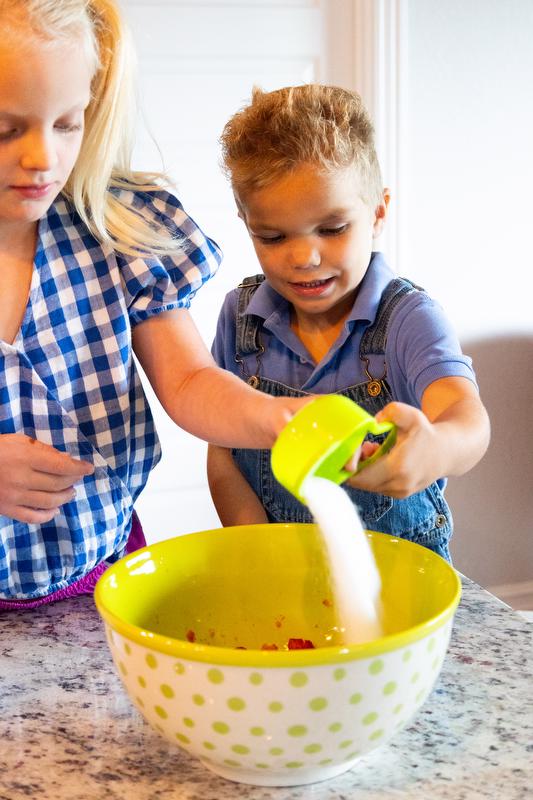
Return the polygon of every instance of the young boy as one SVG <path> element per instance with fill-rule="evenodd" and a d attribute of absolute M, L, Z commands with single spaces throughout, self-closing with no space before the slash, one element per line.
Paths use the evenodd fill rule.
<path fill-rule="evenodd" d="M 479 397 L 470 359 L 464 354 L 440 307 L 421 288 L 395 276 L 380 253 L 373 251 L 373 243 L 383 229 L 390 195 L 383 186 L 374 144 L 373 126 L 358 94 L 335 87 L 304 85 L 266 93 L 255 89 L 251 104 L 230 119 L 221 136 L 224 164 L 231 181 L 239 213 L 251 237 L 263 274 L 247 279 L 226 297 L 220 316 L 213 351 L 217 363 L 270 395 L 343 393 L 378 417 L 397 424 L 397 442 L 390 452 L 349 480 L 345 486 L 367 527 L 415 541 L 450 559 L 448 547 L 453 522 L 443 495 L 445 476 L 462 474 L 478 463 L 489 443 L 489 420 Z M 209 446 L 208 478 L 215 506 L 224 525 L 311 520 L 308 510 L 274 480 L 270 467 L 270 452 Z"/>

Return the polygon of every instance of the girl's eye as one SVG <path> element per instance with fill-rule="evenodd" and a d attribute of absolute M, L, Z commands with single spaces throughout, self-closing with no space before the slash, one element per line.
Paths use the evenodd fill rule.
<path fill-rule="evenodd" d="M 339 235 L 343 233 L 347 230 L 349 226 L 348 223 L 340 226 L 332 228 L 324 228 L 320 229 L 320 234 L 324 236 L 332 236 Z"/>
<path fill-rule="evenodd" d="M 62 133 L 68 133 L 77 132 L 82 129 L 82 125 L 77 123 L 58 123 L 55 125 L 55 129 Z"/>

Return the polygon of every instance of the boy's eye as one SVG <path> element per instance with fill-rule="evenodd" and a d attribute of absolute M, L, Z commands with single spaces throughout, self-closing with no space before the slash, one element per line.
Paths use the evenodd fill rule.
<path fill-rule="evenodd" d="M 348 229 L 349 225 L 348 224 L 344 224 L 336 227 L 326 228 L 320 228 L 320 234 L 326 236 L 333 236 L 338 235 L 344 233 Z"/>
<path fill-rule="evenodd" d="M 17 129 L 10 127 L 6 128 L 0 128 L 0 140 L 8 139 L 9 138 L 16 134 L 17 130 Z"/>
<path fill-rule="evenodd" d="M 255 233 L 254 238 L 258 239 L 261 243 L 267 245 L 280 243 L 284 238 L 282 234 L 274 236 L 262 236 Z"/>

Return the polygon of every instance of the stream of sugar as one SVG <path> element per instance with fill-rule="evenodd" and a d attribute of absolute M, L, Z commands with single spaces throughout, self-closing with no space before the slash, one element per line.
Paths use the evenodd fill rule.
<path fill-rule="evenodd" d="M 357 510 L 344 490 L 333 482 L 326 479 L 308 476 L 301 488 L 301 492 L 322 534 L 331 577 L 333 600 L 345 644 L 354 644 L 370 641 L 383 635 L 380 619 L 380 602 L 381 580 L 370 545 L 363 529 Z"/>

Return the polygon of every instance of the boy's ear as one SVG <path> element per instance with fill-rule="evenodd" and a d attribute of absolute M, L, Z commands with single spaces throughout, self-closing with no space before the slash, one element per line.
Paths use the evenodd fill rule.
<path fill-rule="evenodd" d="M 375 213 L 375 217 L 373 233 L 373 237 L 376 238 L 382 233 L 386 218 L 390 201 L 390 190 L 384 187 L 381 202 L 376 206 Z"/>

